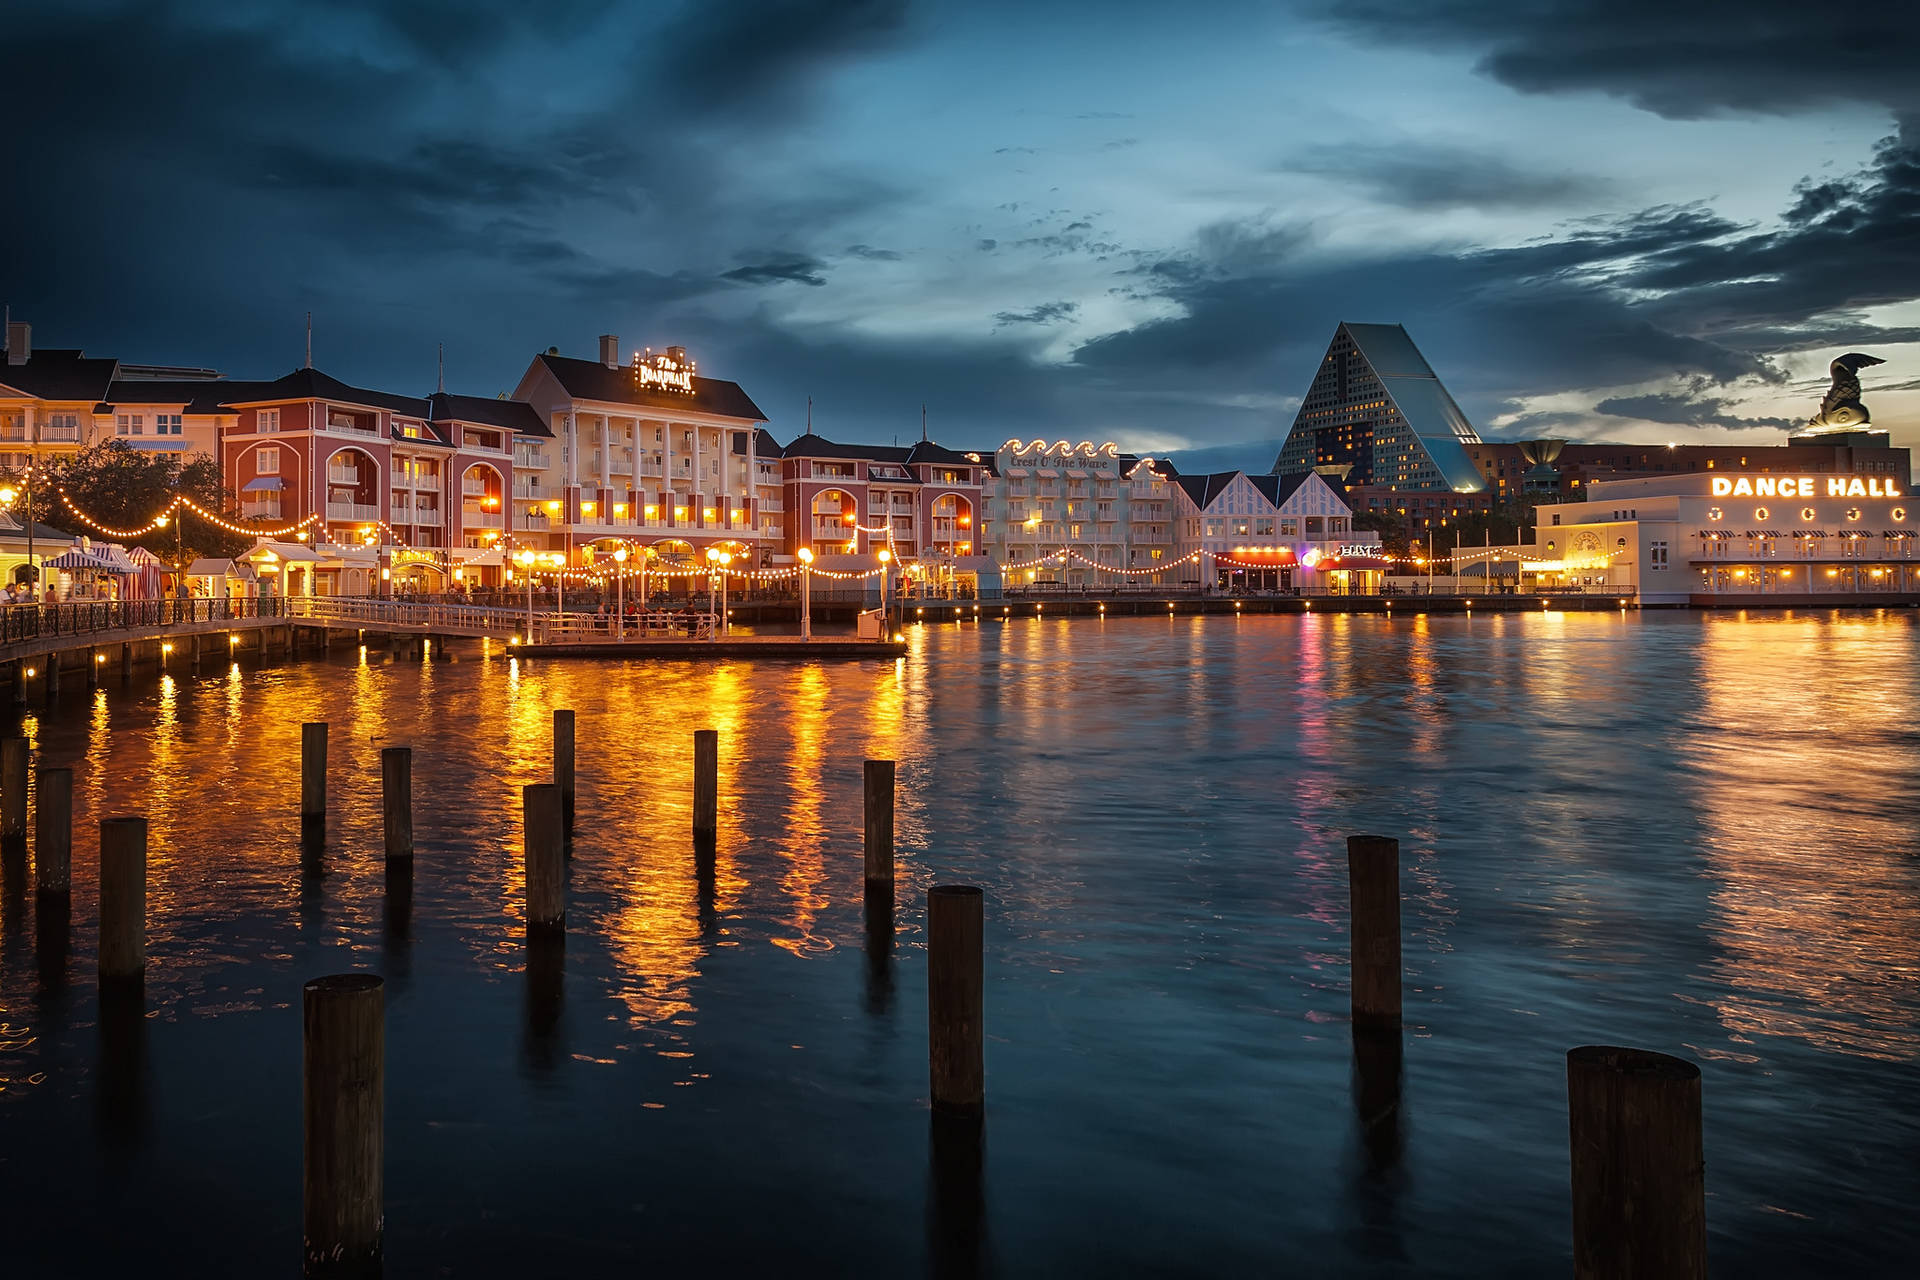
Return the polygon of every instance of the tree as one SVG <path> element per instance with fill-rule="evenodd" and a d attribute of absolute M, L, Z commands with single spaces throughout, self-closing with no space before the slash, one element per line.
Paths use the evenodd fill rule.
<path fill-rule="evenodd" d="M 228 532 L 183 509 L 174 509 L 164 527 L 145 529 L 180 494 L 210 511 L 226 514 L 229 496 L 223 488 L 218 461 L 203 453 L 184 456 L 173 453 L 136 450 L 115 438 L 74 453 L 47 459 L 36 482 L 36 508 L 47 521 L 95 537 L 142 546 L 170 564 L 178 560 L 182 565 L 202 556 L 226 558 L 241 554 L 253 543 L 250 536 Z M 130 538 L 115 538 L 76 519 L 59 497 L 60 493 L 93 521 L 110 528 L 147 530 Z"/>
<path fill-rule="evenodd" d="M 1410 554 L 1411 546 L 1405 518 L 1393 512 L 1381 511 L 1358 511 L 1352 515 L 1352 527 L 1356 530 L 1372 531 L 1379 534 L 1382 548 L 1389 556 L 1404 556 Z"/>

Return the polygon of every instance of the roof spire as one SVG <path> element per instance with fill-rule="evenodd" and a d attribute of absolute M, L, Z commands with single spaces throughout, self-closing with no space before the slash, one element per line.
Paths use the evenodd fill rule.
<path fill-rule="evenodd" d="M 922 410 L 922 443 L 928 442 L 927 421 L 927 407 L 923 401 Z"/>
<path fill-rule="evenodd" d="M 806 420 L 806 429 L 807 433 L 811 434 L 811 411 L 812 399 L 810 395 L 807 397 Z"/>
<path fill-rule="evenodd" d="M 312 314 L 309 310 L 306 315 L 306 351 L 304 368 L 312 369 Z"/>
<path fill-rule="evenodd" d="M 438 344 L 438 368 L 437 393 L 445 394 L 444 361 L 444 341 Z"/>

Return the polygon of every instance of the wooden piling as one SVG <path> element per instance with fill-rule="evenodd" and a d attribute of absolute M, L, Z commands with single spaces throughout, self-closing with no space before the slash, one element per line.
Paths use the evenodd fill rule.
<path fill-rule="evenodd" d="M 133 642 L 123 642 L 120 647 L 120 674 L 123 683 L 130 681 L 133 673 Z"/>
<path fill-rule="evenodd" d="M 60 677 L 59 653 L 49 653 L 45 655 L 44 686 L 44 697 L 49 704 L 56 701 L 59 693 Z"/>
<path fill-rule="evenodd" d="M 144 817 L 124 816 L 103 820 L 100 829 L 99 891 L 100 895 L 98 960 L 100 980 L 103 984 L 139 980 L 144 975 L 146 942 L 146 865 L 148 826 Z"/>
<path fill-rule="evenodd" d="M 570 709 L 555 709 L 552 714 L 553 730 L 553 782 L 559 787 L 561 796 L 563 829 L 570 832 L 573 828 L 575 809 L 575 712 Z"/>
<path fill-rule="evenodd" d="M 1350 903 L 1351 1003 L 1354 1025 L 1378 1028 L 1398 1028 L 1402 1017 L 1402 961 L 1400 927 L 1400 900 L 1397 839 L 1361 835 L 1348 837 Z"/>
<path fill-rule="evenodd" d="M 1686 1060 L 1645 1050 L 1596 1045 L 1573 1048 L 1567 1055 L 1575 1280 L 1625 1280 L 1656 1276 L 1666 1280 L 1704 1280 L 1707 1274 L 1701 1080 L 1698 1066 Z"/>
<path fill-rule="evenodd" d="M 11 686 L 10 701 L 16 707 L 24 707 L 27 702 L 27 668 L 25 660 L 17 660 L 11 663 Z"/>
<path fill-rule="evenodd" d="M 934 1109 L 963 1114 L 980 1113 L 984 1101 L 983 896 L 978 886 L 947 884 L 933 886 L 928 893 L 928 934 L 929 1049 L 931 1100 Z"/>
<path fill-rule="evenodd" d="M 302 724 L 301 741 L 301 817 L 306 823 L 323 819 L 326 811 L 326 781 L 328 734 L 328 722 L 307 722 Z"/>
<path fill-rule="evenodd" d="M 695 838 L 710 841 L 717 839 L 718 751 L 718 734 L 716 729 L 701 729 L 694 732 L 693 818 L 692 827 Z"/>
<path fill-rule="evenodd" d="M 100 651 L 96 649 L 89 649 L 87 653 L 87 684 L 89 689 L 97 688 L 99 682 L 100 668 L 102 664 Z"/>
<path fill-rule="evenodd" d="M 36 887 L 41 895 L 67 896 L 70 891 L 72 796 L 72 769 L 63 767 L 55 768 L 43 767 L 37 770 L 34 827 Z"/>
<path fill-rule="evenodd" d="M 303 1238 L 307 1275 L 364 1270 L 376 1264 L 383 1250 L 384 994 L 380 976 L 359 972 L 312 979 L 303 988 L 303 1077 Z"/>
<path fill-rule="evenodd" d="M 412 770 L 411 747 L 384 747 L 381 752 L 385 851 L 387 859 L 410 859 L 414 852 L 412 810 Z"/>
<path fill-rule="evenodd" d="M 867 882 L 891 884 L 894 879 L 894 798 L 896 766 L 894 761 L 867 759 L 863 765 L 865 878 Z"/>
<path fill-rule="evenodd" d="M 565 915 L 564 873 L 564 833 L 560 790 L 557 784 L 531 784 L 523 787 L 523 842 L 526 886 L 525 901 L 528 933 L 560 932 L 564 929 Z"/>
<path fill-rule="evenodd" d="M 25 737 L 9 737 L 0 741 L 0 848 L 11 850 L 24 847 L 27 830 L 29 745 Z"/>

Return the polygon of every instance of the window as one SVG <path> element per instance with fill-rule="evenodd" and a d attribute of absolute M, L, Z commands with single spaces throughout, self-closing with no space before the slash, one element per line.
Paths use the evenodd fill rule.
<path fill-rule="evenodd" d="M 1561 515 L 1558 513 L 1552 513 L 1550 522 L 1552 526 L 1559 526 L 1561 522 Z"/>
<path fill-rule="evenodd" d="M 156 415 L 155 426 L 155 434 L 163 436 L 169 435 L 178 436 L 182 434 L 182 414 L 163 414 Z"/>
<path fill-rule="evenodd" d="M 1668 543 L 1661 541 L 1649 542 L 1649 564 L 1652 569 L 1663 570 L 1669 567 Z"/>
<path fill-rule="evenodd" d="M 262 433 L 275 433 L 280 430 L 281 416 L 281 410 L 277 409 L 263 409 L 256 411 L 256 431 Z"/>
<path fill-rule="evenodd" d="M 1210 538 L 1218 538 L 1223 536 L 1225 522 L 1220 519 L 1207 519 L 1205 523 L 1206 536 Z"/>
<path fill-rule="evenodd" d="M 280 449 L 276 446 L 258 448 L 255 452 L 255 472 L 259 475 L 277 475 L 280 470 Z"/>
<path fill-rule="evenodd" d="M 1256 536 L 1272 536 L 1275 531 L 1275 521 L 1271 518 L 1259 518 L 1254 521 L 1254 531 Z"/>
<path fill-rule="evenodd" d="M 144 434 L 144 416 L 140 414 L 117 414 L 116 427 L 117 434 L 121 436 L 136 436 Z"/>

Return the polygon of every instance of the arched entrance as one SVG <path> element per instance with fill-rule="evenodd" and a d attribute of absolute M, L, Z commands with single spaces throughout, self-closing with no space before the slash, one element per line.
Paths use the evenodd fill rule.
<path fill-rule="evenodd" d="M 364 544 L 368 539 L 362 531 L 371 527 L 377 534 L 382 515 L 380 497 L 382 480 L 379 461 L 366 450 L 348 445 L 336 449 L 325 461 L 325 497 L 324 515 L 327 531 L 326 540 L 337 545 Z"/>
<path fill-rule="evenodd" d="M 817 494 L 812 501 L 810 539 L 813 544 L 845 544 L 857 542 L 857 505 L 851 494 L 839 489 L 826 489 Z"/>
<path fill-rule="evenodd" d="M 462 545 L 477 548 L 489 546 L 504 531 L 506 488 L 504 476 L 498 469 L 488 463 L 472 463 L 465 468 L 460 480 Z"/>

